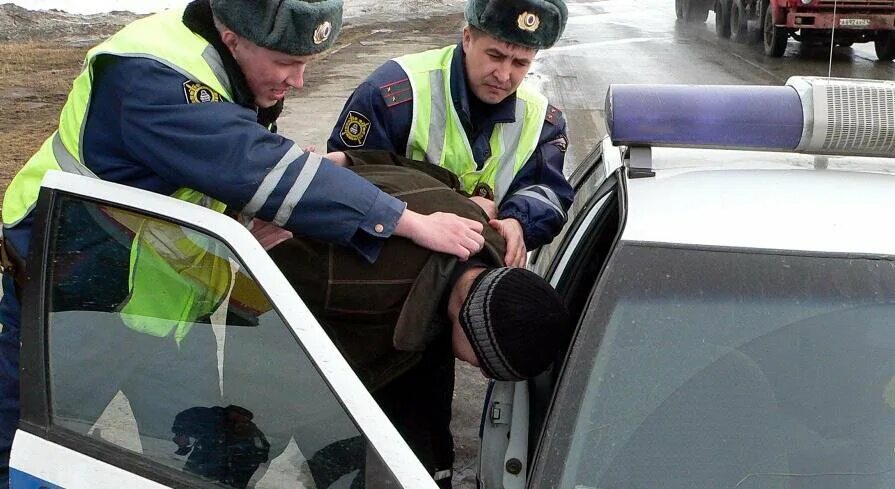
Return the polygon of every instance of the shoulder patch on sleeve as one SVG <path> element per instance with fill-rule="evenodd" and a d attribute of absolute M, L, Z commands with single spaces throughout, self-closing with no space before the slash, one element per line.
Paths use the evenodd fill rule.
<path fill-rule="evenodd" d="M 340 140 L 348 147 L 356 148 L 363 146 L 368 135 L 371 124 L 370 120 L 364 115 L 355 111 L 349 111 L 346 117 L 340 132 Z"/>
<path fill-rule="evenodd" d="M 390 108 L 412 100 L 413 97 L 411 85 L 409 79 L 404 79 L 399 81 L 393 82 L 379 87 L 382 96 L 386 104 L 386 106 Z"/>
<path fill-rule="evenodd" d="M 547 112 L 546 110 L 545 120 L 550 123 L 555 125 L 562 120 L 563 115 L 562 111 L 552 105 L 548 105 Z"/>
<path fill-rule="evenodd" d="M 202 103 L 208 103 L 221 102 L 221 98 L 220 95 L 207 85 L 189 80 L 183 83 L 183 87 L 184 93 L 187 103 L 193 104 Z"/>

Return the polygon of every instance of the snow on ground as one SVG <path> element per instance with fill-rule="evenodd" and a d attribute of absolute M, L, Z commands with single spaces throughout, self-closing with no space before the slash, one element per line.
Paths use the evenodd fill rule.
<path fill-rule="evenodd" d="M 466 0 L 344 0 L 344 14 L 347 19 L 368 16 L 373 16 L 385 20 L 398 20 L 402 18 L 415 18 L 461 11 Z M 185 4 L 187 0 L 10 0 L 14 4 L 32 10 L 41 10 L 56 9 L 76 14 L 93 14 L 114 11 L 129 11 L 141 14 L 149 13 Z"/>

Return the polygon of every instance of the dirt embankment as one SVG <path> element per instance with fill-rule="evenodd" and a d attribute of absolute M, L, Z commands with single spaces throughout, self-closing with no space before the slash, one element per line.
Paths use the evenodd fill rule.
<path fill-rule="evenodd" d="M 98 15 L 80 16 L 57 11 L 39 12 L 29 11 L 12 4 L 2 4 L 0 8 L 0 194 L 4 191 L 9 181 L 18 169 L 56 127 L 59 111 L 65 100 L 72 81 L 78 73 L 87 48 L 138 16 L 131 13 L 119 12 Z"/>
<path fill-rule="evenodd" d="M 10 3 L 0 5 L 0 41 L 36 41 L 63 40 L 76 43 L 80 41 L 87 42 L 112 33 L 123 25 L 139 16 L 130 12 L 113 12 L 104 14 L 86 15 L 77 15 L 56 10 L 42 11 L 31 11 Z"/>

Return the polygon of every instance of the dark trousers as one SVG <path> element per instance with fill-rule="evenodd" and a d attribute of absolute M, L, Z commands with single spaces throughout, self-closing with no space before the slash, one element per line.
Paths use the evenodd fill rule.
<path fill-rule="evenodd" d="M 15 293 L 12 277 L 7 275 L 2 275 L 2 299 L 0 299 L 0 323 L 2 327 L 0 334 L 0 488 L 5 489 L 9 484 L 9 458 L 13 439 L 20 415 L 19 406 L 19 359 L 21 306 Z"/>
<path fill-rule="evenodd" d="M 420 362 L 407 372 L 372 394 L 423 465 L 433 476 L 439 473 L 451 474 L 454 460 L 453 438 L 450 429 L 452 401 L 454 385 L 454 360 L 449 333 L 436 340 L 424 354 Z M 451 475 L 437 481 L 439 487 L 447 489 L 451 488 Z"/>

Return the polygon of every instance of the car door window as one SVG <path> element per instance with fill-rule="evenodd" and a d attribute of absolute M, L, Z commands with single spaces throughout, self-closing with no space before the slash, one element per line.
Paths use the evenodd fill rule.
<path fill-rule="evenodd" d="M 538 249 L 532 259 L 531 269 L 545 277 L 555 258 L 568 247 L 572 230 L 576 229 L 589 210 L 593 208 L 595 202 L 594 195 L 601 192 L 602 185 L 609 176 L 607 172 L 607 166 L 602 154 L 603 144 L 600 144 L 578 167 L 569 179 L 575 191 L 575 198 L 568 212 L 568 220 L 559 233 L 550 243 Z"/>
<path fill-rule="evenodd" d="M 183 473 L 192 483 L 242 487 L 329 487 L 341 479 L 345 488 L 356 479 L 362 484 L 365 473 L 376 472 L 383 486 L 398 486 L 388 471 L 371 471 L 366 440 L 272 303 L 237 255 L 219 238 L 179 224 L 71 196 L 58 197 L 52 217 L 46 279 L 46 320 L 49 429 L 70 434 L 74 444 L 101 446 L 108 459 L 124 459 L 151 467 L 162 467 Z"/>

